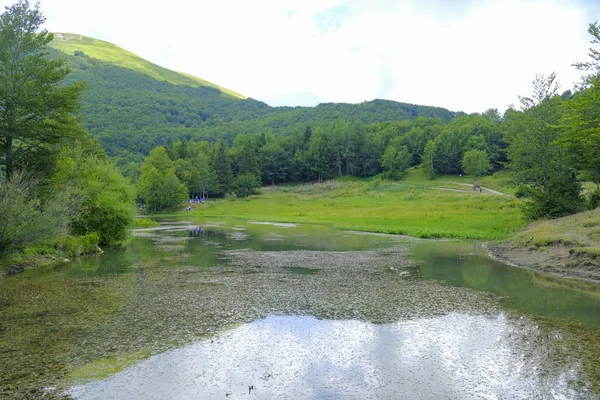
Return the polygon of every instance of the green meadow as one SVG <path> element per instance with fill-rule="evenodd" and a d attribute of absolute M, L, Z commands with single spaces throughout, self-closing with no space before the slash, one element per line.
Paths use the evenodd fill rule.
<path fill-rule="evenodd" d="M 226 200 L 212 200 L 197 206 L 190 212 L 177 213 L 200 220 L 209 217 L 228 217 L 254 220 L 328 225 L 337 229 L 407 235 L 424 238 L 504 239 L 522 227 L 523 221 L 519 205 L 520 201 L 513 196 L 474 192 L 468 184 L 473 182 L 459 177 L 443 177 L 433 181 L 425 179 L 419 169 L 411 170 L 407 179 L 400 181 L 362 180 L 336 180 L 320 183 L 264 187 L 259 194 L 246 199 Z M 489 182 L 503 182 L 498 177 Z M 497 183 L 495 188 L 501 188 L 501 183 Z"/>

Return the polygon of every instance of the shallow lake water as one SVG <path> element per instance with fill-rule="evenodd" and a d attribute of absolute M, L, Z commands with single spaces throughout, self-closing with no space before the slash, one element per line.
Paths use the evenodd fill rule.
<path fill-rule="evenodd" d="M 488 257 L 481 244 L 446 241 L 426 241 L 403 237 L 336 231 L 325 227 L 218 220 L 197 224 L 184 221 L 164 221 L 162 228 L 137 231 L 130 246 L 47 268 L 38 268 L 0 281 L 0 398 L 144 399 L 251 398 L 264 399 L 431 399 L 590 399 L 598 398 L 600 375 L 600 286 L 589 282 L 566 280 L 532 271 L 507 266 Z"/>

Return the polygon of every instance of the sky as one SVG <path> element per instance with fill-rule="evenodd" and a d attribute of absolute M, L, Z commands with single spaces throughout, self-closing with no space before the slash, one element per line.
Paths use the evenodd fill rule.
<path fill-rule="evenodd" d="M 563 90 L 571 89 L 581 73 L 571 66 L 574 62 L 587 61 L 591 38 L 587 32 L 588 24 L 600 19 L 600 0 L 245 0 L 178 0 L 169 2 L 157 0 L 41 0 L 41 8 L 47 18 L 46 29 L 56 32 L 78 33 L 114 43 L 150 61 L 173 70 L 186 72 L 274 106 L 314 105 L 325 102 L 344 102 L 357 103 L 379 98 L 409 103 L 444 107 L 453 111 L 482 112 L 489 108 L 497 108 L 501 113 L 511 104 L 519 105 L 517 95 L 529 95 L 534 75 L 557 72 Z M 10 5 L 13 0 L 0 0 L 2 6 Z"/>

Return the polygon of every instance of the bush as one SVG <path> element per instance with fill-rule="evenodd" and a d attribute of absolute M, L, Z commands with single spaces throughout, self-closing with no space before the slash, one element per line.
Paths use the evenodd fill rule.
<path fill-rule="evenodd" d="M 0 254 L 5 254 L 11 251 L 21 250 L 27 246 L 52 238 L 66 236 L 68 230 L 69 216 L 72 211 L 65 196 L 59 196 L 48 200 L 43 204 L 34 195 L 37 183 L 30 177 L 23 173 L 17 172 L 12 175 L 11 179 L 0 179 L 0 232 Z"/>
<path fill-rule="evenodd" d="M 596 188 L 593 192 L 589 193 L 589 194 L 586 199 L 586 208 L 589 210 L 593 210 L 600 206 L 600 188 Z"/>
<path fill-rule="evenodd" d="M 236 196 L 244 198 L 250 195 L 257 193 L 260 186 L 260 183 L 256 176 L 252 174 L 240 174 L 236 179 L 234 183 L 234 192 Z"/>
<path fill-rule="evenodd" d="M 515 194 L 515 196 L 518 198 L 527 198 L 532 196 L 532 190 L 530 187 L 526 186 L 520 186 L 516 189 Z"/>
<path fill-rule="evenodd" d="M 235 192 L 232 192 L 225 195 L 225 199 L 230 201 L 234 201 L 238 199 L 238 197 Z"/>
<path fill-rule="evenodd" d="M 150 228 L 159 227 L 160 225 L 159 223 L 149 218 L 137 218 L 133 220 L 133 224 L 132 224 L 134 229 L 139 229 Z"/>
<path fill-rule="evenodd" d="M 57 243 L 56 247 L 64 252 L 68 257 L 78 256 L 86 254 L 93 254 L 101 251 L 98 245 L 101 236 L 95 232 L 80 236 L 68 236 L 64 238 Z"/>
<path fill-rule="evenodd" d="M 556 218 L 572 214 L 583 211 L 585 207 L 585 200 L 581 194 L 581 184 L 577 181 L 573 175 L 566 173 L 552 175 L 549 181 L 547 193 L 540 187 L 532 190 L 530 200 L 524 205 L 524 213 L 526 218 L 534 220 L 548 218 Z"/>

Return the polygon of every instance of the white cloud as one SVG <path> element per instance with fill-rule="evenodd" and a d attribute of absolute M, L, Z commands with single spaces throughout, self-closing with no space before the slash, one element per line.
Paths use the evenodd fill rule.
<path fill-rule="evenodd" d="M 557 71 L 564 89 L 569 89 L 580 73 L 569 65 L 587 58 L 588 37 L 586 31 L 588 22 L 600 19 L 600 6 L 586 8 L 584 3 L 565 0 L 424 1 L 308 0 L 203 1 L 185 0 L 170 3 L 132 0 L 42 0 L 42 9 L 48 18 L 47 29 L 85 34 L 115 43 L 160 65 L 193 74 L 267 103 L 291 105 L 303 100 L 358 102 L 380 97 L 406 102 L 440 106 L 474 113 L 492 107 L 504 110 L 508 104 L 517 102 L 517 94 L 528 94 L 534 74 Z M 0 0 L 0 4 L 7 5 L 12 1 Z"/>

